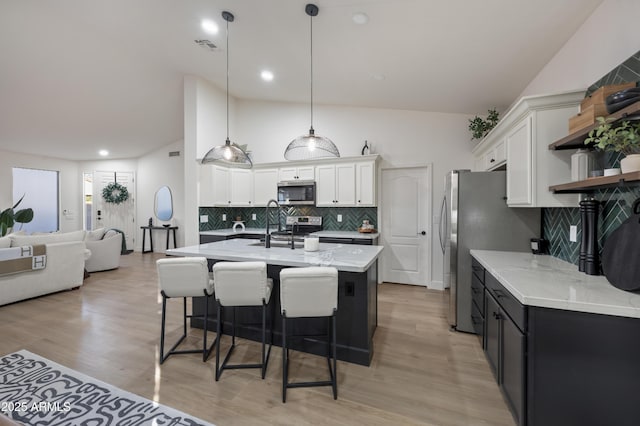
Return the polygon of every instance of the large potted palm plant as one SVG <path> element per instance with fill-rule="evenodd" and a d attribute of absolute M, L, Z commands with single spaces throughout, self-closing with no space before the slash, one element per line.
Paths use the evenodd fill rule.
<path fill-rule="evenodd" d="M 621 173 L 626 173 L 640 171 L 640 120 L 635 120 L 625 119 L 617 121 L 612 121 L 602 117 L 597 117 L 599 125 L 589 132 L 588 136 L 584 142 L 587 145 L 591 145 L 603 151 L 611 151 L 624 154 L 626 156 L 620 160 Z"/>
<path fill-rule="evenodd" d="M 4 236 L 11 231 L 15 223 L 28 223 L 32 221 L 34 214 L 33 210 L 29 208 L 17 210 L 16 209 L 22 201 L 25 195 L 12 207 L 6 209 L 0 213 L 0 237 Z"/>

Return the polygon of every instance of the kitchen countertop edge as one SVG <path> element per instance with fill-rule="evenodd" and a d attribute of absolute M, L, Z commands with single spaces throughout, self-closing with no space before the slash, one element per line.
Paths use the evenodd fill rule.
<path fill-rule="evenodd" d="M 625 317 L 640 318 L 640 293 L 623 291 L 610 284 L 604 276 L 591 276 L 578 271 L 577 266 L 548 255 L 536 255 L 529 253 L 483 250 L 470 250 L 471 255 L 513 295 L 522 305 Z"/>

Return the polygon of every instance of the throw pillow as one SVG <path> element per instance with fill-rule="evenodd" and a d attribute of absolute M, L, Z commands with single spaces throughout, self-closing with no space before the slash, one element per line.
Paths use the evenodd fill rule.
<path fill-rule="evenodd" d="M 11 240 L 8 235 L 4 237 L 0 237 L 0 248 L 9 248 L 11 243 Z"/>
<path fill-rule="evenodd" d="M 12 247 L 29 245 L 43 244 L 60 243 L 65 242 L 84 241 L 85 231 L 81 231 L 76 231 L 64 233 L 41 235 L 16 235 L 12 234 L 10 235 Z"/>
<path fill-rule="evenodd" d="M 103 227 L 104 228 L 99 228 L 95 230 L 86 232 L 85 241 L 98 241 L 102 239 L 104 237 L 106 229 Z"/>

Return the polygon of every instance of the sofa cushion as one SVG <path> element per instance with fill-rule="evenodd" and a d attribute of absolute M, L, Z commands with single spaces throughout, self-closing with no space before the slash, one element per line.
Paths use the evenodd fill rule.
<path fill-rule="evenodd" d="M 110 238 L 115 236 L 119 234 L 119 232 L 113 229 L 109 229 L 111 230 L 106 231 L 103 238 L 104 239 Z"/>
<path fill-rule="evenodd" d="M 106 229 L 104 227 L 100 228 L 99 228 L 92 231 L 88 231 L 86 232 L 85 241 L 98 241 L 102 239 L 104 237 Z"/>
<path fill-rule="evenodd" d="M 9 248 L 11 244 L 11 240 L 9 236 L 4 236 L 6 237 L 0 237 L 0 248 Z"/>
<path fill-rule="evenodd" d="M 59 243 L 68 242 L 83 241 L 85 236 L 86 231 L 82 230 L 81 231 L 77 231 L 62 233 L 56 233 L 44 235 L 10 235 L 11 243 L 12 247 L 29 245 L 44 244 Z"/>

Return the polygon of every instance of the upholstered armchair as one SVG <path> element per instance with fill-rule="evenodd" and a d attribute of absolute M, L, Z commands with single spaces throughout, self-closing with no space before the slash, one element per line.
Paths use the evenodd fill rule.
<path fill-rule="evenodd" d="M 122 249 L 122 242 L 123 234 L 113 229 L 106 231 L 102 228 L 94 231 L 88 231 L 85 240 L 86 248 L 91 251 L 91 256 L 85 263 L 85 269 L 89 272 L 93 272 L 109 270 L 118 268 Z"/>

